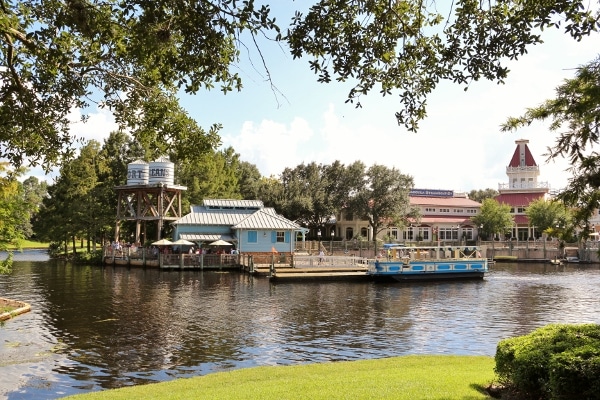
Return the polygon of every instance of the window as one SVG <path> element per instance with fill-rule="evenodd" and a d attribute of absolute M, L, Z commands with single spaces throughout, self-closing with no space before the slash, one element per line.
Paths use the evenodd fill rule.
<path fill-rule="evenodd" d="M 419 236 L 425 241 L 429 240 L 429 235 L 430 229 L 426 227 L 419 227 L 418 230 L 418 236 Z"/>
<path fill-rule="evenodd" d="M 413 229 L 412 227 L 408 227 L 403 233 L 403 239 L 406 240 L 410 241 L 414 240 L 414 234 Z"/>
<path fill-rule="evenodd" d="M 390 236 L 396 240 L 398 239 L 398 229 L 396 228 L 392 228 L 390 234 Z"/>
<path fill-rule="evenodd" d="M 454 211 L 453 209 L 454 213 L 463 213 L 464 211 L 464 209 L 454 209 Z"/>
<path fill-rule="evenodd" d="M 444 213 L 449 213 L 450 211 L 450 210 L 445 208 L 441 208 L 440 207 L 439 212 Z"/>
<path fill-rule="evenodd" d="M 258 236 L 257 231 L 248 231 L 248 243 L 257 243 L 257 238 Z"/>
<path fill-rule="evenodd" d="M 434 208 L 430 208 L 426 207 L 425 210 L 427 212 L 434 212 L 437 210 Z"/>
<path fill-rule="evenodd" d="M 354 218 L 353 213 L 349 212 L 346 212 L 345 215 L 345 220 L 348 221 L 352 221 Z"/>
<path fill-rule="evenodd" d="M 347 227 L 346 230 L 346 240 L 348 240 L 352 239 L 354 235 L 353 230 L 353 228 L 349 227 Z"/>
<path fill-rule="evenodd" d="M 458 240 L 458 228 L 439 228 L 439 232 L 440 240 Z"/>
<path fill-rule="evenodd" d="M 473 236 L 474 229 L 472 228 L 463 228 L 463 234 L 467 241 L 468 240 L 473 240 L 474 234 Z"/>
<path fill-rule="evenodd" d="M 518 207 L 517 209 L 517 213 L 525 213 L 525 208 L 523 207 Z"/>
<path fill-rule="evenodd" d="M 361 236 L 363 237 L 368 238 L 368 232 L 367 228 L 363 227 L 362 229 L 361 227 Z"/>
<path fill-rule="evenodd" d="M 279 243 L 285 243 L 285 232 L 281 231 L 277 231 L 276 234 L 276 242 Z"/>

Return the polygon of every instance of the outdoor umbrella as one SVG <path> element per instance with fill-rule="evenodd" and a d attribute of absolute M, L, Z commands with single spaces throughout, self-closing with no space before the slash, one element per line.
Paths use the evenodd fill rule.
<path fill-rule="evenodd" d="M 213 242 L 208 245 L 215 246 L 232 246 L 232 243 L 230 243 L 221 239 L 218 240 Z"/>
<path fill-rule="evenodd" d="M 170 243 L 173 245 L 193 245 L 196 243 L 183 239 L 178 239 L 177 241 Z"/>
<path fill-rule="evenodd" d="M 157 241 L 152 243 L 152 245 L 160 246 L 169 245 L 173 244 L 173 242 L 172 242 L 167 239 L 161 239 Z"/>

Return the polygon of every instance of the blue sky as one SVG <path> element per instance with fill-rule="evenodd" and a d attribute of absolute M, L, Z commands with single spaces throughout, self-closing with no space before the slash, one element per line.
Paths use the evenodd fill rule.
<path fill-rule="evenodd" d="M 369 166 L 375 163 L 397 168 L 403 173 L 413 176 L 417 188 L 442 189 L 458 191 L 491 188 L 497 189 L 499 183 L 508 183 L 505 170 L 516 147 L 515 139 L 528 139 L 530 148 L 541 170 L 540 181 L 549 183 L 554 190 L 564 187 L 568 178 L 566 161 L 547 164 L 542 154 L 554 143 L 556 135 L 547 130 L 548 123 L 537 123 L 513 133 L 501 133 L 499 127 L 507 117 L 520 115 L 528 107 L 535 106 L 554 95 L 554 90 L 563 80 L 573 76 L 574 68 L 595 58 L 600 48 L 600 39 L 598 35 L 576 42 L 559 31 L 552 30 L 544 33 L 545 44 L 530 48 L 529 54 L 508 65 L 511 71 L 504 85 L 484 81 L 472 83 L 466 92 L 463 86 L 443 82 L 428 99 L 428 118 L 421 122 L 419 133 L 410 133 L 397 125 L 394 113 L 400 109 L 398 93 L 381 98 L 377 89 L 362 99 L 362 109 L 344 103 L 350 86 L 336 83 L 319 84 L 308 67 L 307 60 L 292 60 L 290 56 L 271 42 L 262 47 L 273 82 L 279 92 L 273 91 L 255 54 L 242 56 L 242 62 L 237 68 L 244 81 L 243 92 L 223 95 L 218 89 L 190 96 L 181 95 L 182 105 L 200 125 L 205 127 L 218 122 L 224 126 L 221 132 L 222 146 L 231 146 L 241 155 L 241 159 L 257 165 L 263 176 L 278 176 L 284 168 L 312 162 L 329 164 L 338 159 L 347 165 L 359 159 Z M 102 141 L 114 127 L 112 119 L 104 110 L 91 114 L 89 124 L 73 124 L 77 135 Z"/>

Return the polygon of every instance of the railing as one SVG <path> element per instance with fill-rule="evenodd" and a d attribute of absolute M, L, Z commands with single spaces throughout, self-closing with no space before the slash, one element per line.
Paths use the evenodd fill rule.
<path fill-rule="evenodd" d="M 310 267 L 344 267 L 367 266 L 367 259 L 362 257 L 354 256 L 313 256 L 295 255 L 293 259 L 294 260 L 293 265 L 295 268 Z"/>

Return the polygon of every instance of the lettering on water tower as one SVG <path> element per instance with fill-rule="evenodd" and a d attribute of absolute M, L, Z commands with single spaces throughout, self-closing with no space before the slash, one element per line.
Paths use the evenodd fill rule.
<path fill-rule="evenodd" d="M 144 175 L 144 170 L 142 169 L 129 169 L 128 172 L 127 179 L 142 179 Z"/>
<path fill-rule="evenodd" d="M 150 177 L 154 178 L 159 177 L 169 177 L 170 173 L 169 174 L 169 169 L 165 168 L 152 168 L 148 171 L 150 172 Z"/>

